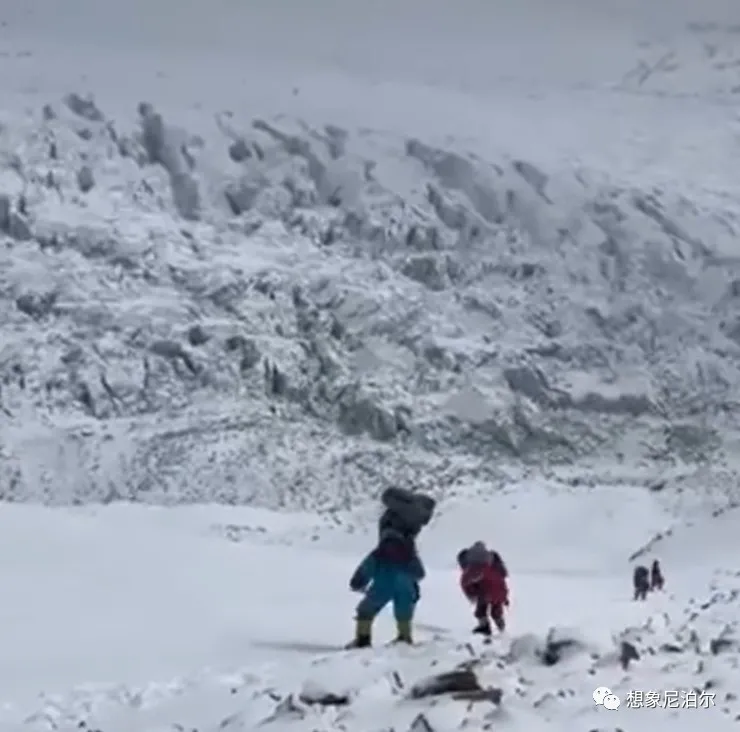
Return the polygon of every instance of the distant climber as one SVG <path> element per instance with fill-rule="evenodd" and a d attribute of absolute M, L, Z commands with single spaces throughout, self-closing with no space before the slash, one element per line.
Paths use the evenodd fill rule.
<path fill-rule="evenodd" d="M 350 588 L 357 592 L 364 592 L 364 597 L 357 606 L 355 639 L 347 646 L 355 649 L 372 646 L 372 626 L 375 618 L 388 603 L 392 602 L 397 628 L 396 642 L 412 644 L 412 623 L 416 605 L 420 597 L 419 584 L 425 576 L 425 570 L 417 551 L 416 540 L 422 528 L 431 520 L 436 503 L 431 497 L 395 488 L 385 490 L 381 498 L 385 509 L 379 521 L 379 536 L 377 546 L 363 560 L 355 571 L 350 581 Z"/>
<path fill-rule="evenodd" d="M 664 587 L 664 579 L 658 559 L 655 559 L 652 564 L 650 575 L 650 589 L 653 590 L 662 591 Z"/>
<path fill-rule="evenodd" d="M 470 547 L 459 552 L 456 557 L 461 570 L 460 585 L 465 597 L 474 604 L 474 616 L 478 622 L 473 631 L 488 637 L 492 636 L 491 619 L 501 633 L 505 630 L 505 609 L 509 604 L 509 597 L 507 581 L 508 573 L 506 566 L 498 553 L 487 548 L 484 542 L 478 540 Z"/>
<path fill-rule="evenodd" d="M 650 591 L 650 573 L 647 567 L 640 565 L 635 568 L 633 575 L 634 600 L 646 600 L 648 592 Z"/>

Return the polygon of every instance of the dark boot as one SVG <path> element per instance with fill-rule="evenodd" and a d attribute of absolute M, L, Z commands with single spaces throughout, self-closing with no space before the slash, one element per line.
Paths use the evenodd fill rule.
<path fill-rule="evenodd" d="M 358 619 L 356 622 L 356 627 L 355 638 L 347 645 L 347 649 L 364 648 L 369 648 L 372 644 L 372 620 L 362 619 Z"/>
<path fill-rule="evenodd" d="M 397 621 L 397 636 L 395 640 L 396 643 L 403 643 L 411 645 L 413 643 L 412 636 L 411 621 Z"/>
<path fill-rule="evenodd" d="M 503 608 L 494 606 L 491 612 L 491 616 L 496 627 L 498 631 L 503 633 L 505 630 L 505 620 L 503 612 Z"/>
<path fill-rule="evenodd" d="M 473 633 L 482 635 L 488 637 L 492 636 L 492 629 L 490 624 L 487 619 L 483 619 L 479 621 L 477 626 L 473 629 Z"/>

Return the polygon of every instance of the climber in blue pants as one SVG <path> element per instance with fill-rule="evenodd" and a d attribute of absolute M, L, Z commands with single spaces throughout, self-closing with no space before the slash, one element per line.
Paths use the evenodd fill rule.
<path fill-rule="evenodd" d="M 375 618 L 388 603 L 392 602 L 397 628 L 397 642 L 412 644 L 412 624 L 415 608 L 419 598 L 419 582 L 425 577 L 425 570 L 418 556 L 414 542 L 392 534 L 381 537 L 377 547 L 365 557 L 355 571 L 350 581 L 351 590 L 366 593 L 356 608 L 356 636 L 350 647 L 369 647 L 372 642 L 372 625 Z"/>

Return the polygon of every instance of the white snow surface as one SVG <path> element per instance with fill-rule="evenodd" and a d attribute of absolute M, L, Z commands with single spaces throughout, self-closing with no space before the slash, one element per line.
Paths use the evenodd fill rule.
<path fill-rule="evenodd" d="M 717 534 L 718 526 L 708 521 L 659 553 L 669 574 L 667 591 L 643 604 L 631 602 L 627 554 L 669 520 L 658 501 L 636 488 L 596 488 L 572 497 L 540 480 L 485 499 L 475 492 L 447 504 L 419 543 L 429 569 L 416 621 L 416 648 L 385 647 L 394 630 L 387 614 L 376 621 L 376 650 L 342 651 L 342 643 L 351 636 L 354 596 L 347 589 L 348 575 L 373 538 L 374 516 L 336 515 L 333 527 L 318 516 L 212 506 L 166 508 L 125 505 L 68 509 L 8 505 L 2 511 L 2 569 L 4 600 L 0 609 L 1 730 L 93 729 L 110 730 L 218 730 L 409 729 L 421 713 L 433 729 L 482 728 L 493 722 L 508 729 L 687 729 L 702 719 L 719 731 L 737 723 L 736 597 L 740 583 L 733 559 L 737 533 Z M 510 628 L 488 648 L 470 638 L 470 609 L 457 591 L 455 554 L 471 535 L 494 535 L 511 568 Z M 480 683 L 503 689 L 502 705 L 453 701 L 432 703 L 405 699 L 411 687 L 429 676 L 473 661 Z M 621 709 L 613 713 L 594 705 L 590 695 L 597 686 L 607 686 L 624 699 L 629 691 L 709 690 L 717 696 L 708 709 Z M 549 669 L 536 656 L 552 631 L 579 644 L 571 654 Z M 312 707 L 299 701 L 301 695 L 318 689 L 351 696 L 345 707 Z M 633 641 L 642 658 L 622 672 L 615 657 L 620 638 Z M 713 656 L 708 645 L 722 637 L 733 647 Z M 242 531 L 226 539 L 221 530 L 225 523 Z"/>
<path fill-rule="evenodd" d="M 632 732 L 738 726 L 737 391 L 740 384 L 738 125 L 740 11 L 734 1 L 421 0 L 228 1 L 0 0 L 0 498 L 0 732 L 83 729 L 110 732 L 313 730 L 432 732 L 485 729 Z M 351 571 L 374 542 L 378 491 L 391 483 L 427 489 L 439 499 L 438 513 L 420 540 L 427 567 L 413 648 L 386 647 L 393 621 L 379 618 L 374 651 L 346 651 L 356 599 L 346 587 Z M 486 648 L 470 637 L 471 612 L 457 590 L 455 554 L 479 537 L 494 543 L 510 564 L 512 597 L 508 631 Z M 407 698 L 413 684 L 463 666 L 503 693 L 502 702 Z M 708 691 L 716 696 L 709 709 L 626 709 L 628 691 Z M 663 562 L 669 586 L 643 604 L 630 601 L 631 568 L 656 556 Z M 605 685 L 624 700 L 616 712 L 595 707 L 590 694 Z M 540 653 L 558 636 L 573 643 L 554 666 L 544 666 Z M 641 656 L 625 670 L 616 658 L 625 639 Z M 323 691 L 349 697 L 337 707 L 306 703 Z"/>

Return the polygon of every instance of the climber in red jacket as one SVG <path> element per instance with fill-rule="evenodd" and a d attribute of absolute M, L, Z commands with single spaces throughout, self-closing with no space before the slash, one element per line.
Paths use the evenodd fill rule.
<path fill-rule="evenodd" d="M 509 604 L 506 568 L 497 553 L 487 549 L 484 543 L 479 541 L 469 548 L 461 551 L 458 555 L 458 562 L 461 569 L 460 586 L 466 597 L 475 604 L 475 617 L 478 623 L 473 632 L 488 636 L 492 634 L 490 620 L 491 618 L 499 631 L 504 631 L 505 627 L 504 608 Z"/>

